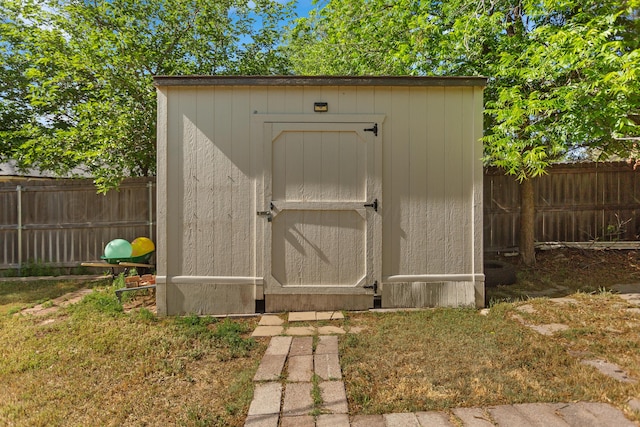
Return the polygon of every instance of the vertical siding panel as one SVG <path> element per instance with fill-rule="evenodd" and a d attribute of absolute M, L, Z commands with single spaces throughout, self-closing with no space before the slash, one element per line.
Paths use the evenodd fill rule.
<path fill-rule="evenodd" d="M 374 113 L 375 111 L 374 97 L 375 89 L 371 87 L 355 87 L 356 95 L 356 106 L 354 111 L 360 114 Z"/>
<path fill-rule="evenodd" d="M 320 87 L 305 87 L 303 88 L 299 88 L 300 94 L 302 97 L 302 103 L 301 110 L 295 111 L 295 113 L 303 112 L 310 114 L 323 114 L 321 113 L 314 113 L 313 108 L 314 102 L 329 102 L 323 92 L 323 89 Z M 339 111 L 333 111 L 337 109 L 338 105 L 330 102 L 329 105 L 329 113 L 336 113 Z"/>
<path fill-rule="evenodd" d="M 298 114 L 303 111 L 309 111 L 309 107 L 304 104 L 303 93 L 303 89 L 300 87 L 285 87 L 283 91 L 284 99 L 284 108 L 281 112 Z"/>
<path fill-rule="evenodd" d="M 283 96 L 282 88 L 278 87 L 266 87 L 267 95 L 267 112 L 271 114 L 283 113 L 287 111 L 286 105 L 286 101 L 285 96 Z"/>
<path fill-rule="evenodd" d="M 390 188 L 391 196 L 391 208 L 394 227 L 394 258 L 398 259 L 399 274 L 411 274 L 413 258 L 411 254 L 409 228 L 410 177 L 408 167 L 410 155 L 410 133 L 408 104 L 410 89 L 403 87 L 393 87 L 392 92 L 391 107 L 392 112 L 391 117 L 393 124 L 391 139 L 392 148 L 391 159 L 392 180 Z"/>
<path fill-rule="evenodd" d="M 303 195 L 302 199 L 306 201 L 315 200 L 322 200 L 324 189 L 321 185 L 323 164 L 321 133 L 315 132 L 301 133 L 299 137 L 303 138 Z"/>
<path fill-rule="evenodd" d="M 249 92 L 244 88 L 235 88 L 232 93 L 231 123 L 232 127 L 231 141 L 233 141 L 231 150 L 233 168 L 232 172 L 234 189 L 232 193 L 232 210 L 233 214 L 232 231 L 232 264 L 231 274 L 235 276 L 248 276 L 253 269 L 253 262 L 252 255 L 254 251 L 255 237 L 253 230 L 255 218 L 255 188 L 252 180 L 253 170 L 252 172 L 250 129 L 247 125 L 250 119 L 250 113 L 251 109 Z"/>
<path fill-rule="evenodd" d="M 339 97 L 338 102 L 339 108 L 339 112 L 343 114 L 357 113 L 361 114 L 367 111 L 360 111 L 358 108 L 359 103 L 358 98 L 358 94 L 360 93 L 356 87 L 339 87 Z"/>
<path fill-rule="evenodd" d="M 472 136 L 473 155 L 471 159 L 473 172 L 472 178 L 473 186 L 473 202 L 472 206 L 473 212 L 473 235 L 472 239 L 473 247 L 473 255 L 472 272 L 476 274 L 480 274 L 484 273 L 484 268 L 483 259 L 484 255 L 483 244 L 483 207 L 482 203 L 483 175 L 483 169 L 482 162 L 479 160 L 483 158 L 483 144 L 481 140 L 483 133 L 483 88 L 477 87 L 473 89 L 473 101 L 471 110 Z M 474 295 L 477 308 L 485 306 L 485 292 L 484 283 L 480 284 L 474 278 Z"/>
<path fill-rule="evenodd" d="M 463 187 L 461 166 L 462 150 L 462 134 L 461 130 L 463 125 L 461 116 L 462 100 L 462 91 L 459 87 L 445 88 L 445 119 L 446 123 L 445 134 L 445 163 L 447 170 L 445 185 L 446 206 L 445 210 L 447 236 L 445 249 L 446 263 L 446 273 L 454 273 L 462 271 L 462 262 L 464 255 L 462 248 L 463 243 L 461 231 L 465 220 L 464 213 L 466 206 L 462 203 Z"/>
<path fill-rule="evenodd" d="M 184 88 L 182 92 L 183 101 L 181 105 L 182 109 L 184 128 L 183 136 L 184 140 L 183 153 L 184 168 L 183 191 L 183 255 L 181 272 L 185 275 L 196 275 L 197 269 L 195 255 L 198 249 L 197 225 L 198 221 L 197 214 L 197 185 L 198 181 L 197 164 L 199 156 L 197 118 L 197 97 L 198 89 L 192 88 Z"/>
<path fill-rule="evenodd" d="M 342 132 L 335 133 L 333 132 L 320 132 L 321 141 L 320 145 L 321 155 L 322 175 L 319 181 L 322 185 L 323 189 L 321 197 L 321 200 L 334 201 L 345 200 L 341 190 L 340 163 L 340 149 L 342 145 L 350 145 L 348 139 L 355 139 L 355 135 Z M 348 141 L 343 141 L 343 137 Z"/>
<path fill-rule="evenodd" d="M 262 125 L 254 122 L 251 127 L 251 135 L 250 135 L 254 177 L 256 211 L 261 211 L 268 208 L 264 205 L 264 190 L 265 186 L 264 179 L 264 146 Z M 265 244 L 264 227 L 268 225 L 266 219 L 256 217 L 254 220 L 254 233 L 256 240 L 254 247 L 254 266 L 253 277 L 264 277 L 264 249 Z M 250 90 L 251 105 L 253 110 L 252 112 L 263 113 L 267 112 L 268 102 L 266 88 Z M 262 299 L 262 286 L 256 294 L 257 299 Z"/>
<path fill-rule="evenodd" d="M 462 171 L 461 175 L 462 187 L 461 201 L 464 209 L 461 213 L 464 217 L 461 228 L 462 250 L 464 255 L 460 269 L 461 272 L 470 273 L 475 273 L 474 266 L 476 243 L 482 247 L 482 239 L 478 237 L 477 242 L 475 233 L 482 230 L 481 218 L 478 222 L 476 216 L 481 199 L 476 200 L 477 195 L 476 176 L 479 180 L 478 185 L 482 186 L 482 175 L 477 175 L 481 153 L 477 152 L 476 119 L 476 111 L 477 105 L 474 95 L 482 96 L 481 92 L 475 93 L 475 88 L 465 88 L 461 95 L 461 140 L 462 148 L 461 163 Z"/>
<path fill-rule="evenodd" d="M 427 220 L 427 206 L 429 202 L 427 196 L 427 161 L 428 155 L 427 146 L 429 142 L 426 124 L 426 119 L 428 115 L 427 106 L 427 98 L 428 94 L 426 88 L 412 88 L 409 94 L 409 100 L 410 150 L 407 167 L 409 171 L 408 223 L 407 234 L 409 240 L 408 253 L 412 259 L 411 266 L 407 271 L 411 274 L 424 274 L 428 273 L 427 260 L 427 249 L 429 244 L 426 224 Z"/>
<path fill-rule="evenodd" d="M 445 149 L 445 88 L 432 88 L 430 92 L 428 108 L 427 127 L 429 131 L 429 140 L 427 164 L 427 223 L 426 230 L 429 237 L 429 245 L 427 249 L 427 274 L 441 274 L 445 272 L 445 265 L 444 250 L 446 242 L 446 232 L 444 220 L 445 208 Z"/>
<path fill-rule="evenodd" d="M 213 262 L 214 266 L 213 270 L 215 276 L 232 276 L 232 253 L 231 249 L 233 242 L 229 241 L 232 237 L 233 223 L 232 218 L 236 214 L 233 210 L 233 192 L 235 188 L 233 181 L 234 177 L 232 159 L 232 113 L 233 94 L 232 89 L 224 87 L 215 88 L 215 97 L 214 101 L 215 109 L 213 113 L 214 131 L 214 142 L 215 146 L 213 179 L 214 183 L 215 201 L 213 208 L 213 216 L 216 220 L 214 225 Z"/>
<path fill-rule="evenodd" d="M 382 160 L 383 164 L 381 173 L 382 175 L 382 203 L 381 207 L 382 211 L 382 276 L 398 274 L 399 270 L 399 261 L 397 253 L 398 241 L 400 234 L 395 216 L 391 194 L 392 176 L 392 157 L 394 149 L 394 141 L 392 138 L 394 127 L 392 119 L 393 111 L 391 107 L 391 90 L 387 88 L 376 87 L 372 89 L 373 93 L 374 112 L 386 115 L 382 136 Z"/>
<path fill-rule="evenodd" d="M 166 164 L 166 177 L 158 190 L 159 197 L 166 196 L 166 218 L 164 228 L 166 235 L 163 250 L 161 238 L 159 244 L 161 249 L 166 255 L 166 274 L 170 276 L 182 274 L 182 259 L 185 254 L 182 238 L 184 226 L 183 222 L 184 192 L 183 185 L 185 165 L 183 132 L 184 132 L 183 106 L 185 102 L 180 89 L 167 88 L 168 103 L 167 110 L 167 128 L 168 135 L 167 139 L 166 158 L 163 163 Z M 107 200 L 107 210 L 111 210 L 110 205 Z M 162 193 L 163 186 L 166 190 Z"/>
<path fill-rule="evenodd" d="M 283 141 L 278 141 L 278 145 L 282 147 L 273 157 L 274 171 L 271 173 L 278 176 L 278 181 L 284 183 L 279 185 L 284 189 L 284 197 L 280 197 L 281 200 L 296 200 L 300 201 L 304 199 L 306 190 L 305 185 L 305 156 L 304 158 L 306 140 L 294 133 L 284 133 L 279 136 Z M 275 167 L 276 161 L 280 162 L 282 158 L 284 162 L 281 167 Z M 284 153 L 281 152 L 284 148 Z"/>
<path fill-rule="evenodd" d="M 197 164 L 197 177 L 196 208 L 198 245 L 194 256 L 196 274 L 204 276 L 213 275 L 214 249 L 214 236 L 215 218 L 213 214 L 213 209 L 216 202 L 216 196 L 213 185 L 214 181 L 213 175 L 215 168 L 215 148 L 213 138 L 215 130 L 213 125 L 214 105 L 214 98 L 213 89 L 208 88 L 199 90 L 197 94 L 197 135 L 198 155 L 196 160 Z"/>

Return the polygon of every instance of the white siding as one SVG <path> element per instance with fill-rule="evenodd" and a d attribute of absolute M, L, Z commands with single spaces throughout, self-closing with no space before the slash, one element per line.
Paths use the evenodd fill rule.
<path fill-rule="evenodd" d="M 478 140 L 482 131 L 482 88 L 470 86 L 393 86 L 307 86 L 173 86 L 159 88 L 158 131 L 158 263 L 159 285 L 173 277 L 203 277 L 213 284 L 235 277 L 256 288 L 256 296 L 260 298 L 265 254 L 261 244 L 267 221 L 255 214 L 264 208 L 263 156 L 262 128 L 251 124 L 252 114 L 313 114 L 313 102 L 328 102 L 330 114 L 377 114 L 386 116 L 380 125 L 382 142 L 382 191 L 378 198 L 381 204 L 382 226 L 382 265 L 377 267 L 383 280 L 390 276 L 422 276 L 414 281 L 425 284 L 424 275 L 482 274 L 482 226 L 481 222 L 482 148 Z M 316 157 L 326 165 L 330 157 L 341 157 L 340 147 L 327 146 L 315 154 L 311 150 L 322 145 L 310 144 L 309 149 L 295 157 L 295 150 L 285 150 L 287 174 L 304 169 L 312 171 Z M 357 176 L 359 166 L 341 163 L 339 158 L 325 177 L 330 185 L 337 176 Z M 282 187 L 274 180 L 274 194 L 284 193 L 291 201 L 291 192 L 300 190 Z M 325 192 L 319 182 L 304 183 L 305 191 Z M 291 162 L 302 162 L 301 168 L 291 167 Z M 277 144 L 288 144 L 286 135 Z M 347 199 L 363 197 L 349 194 Z M 325 191 L 335 191 L 334 184 Z M 476 287 L 476 300 L 481 289 Z"/>

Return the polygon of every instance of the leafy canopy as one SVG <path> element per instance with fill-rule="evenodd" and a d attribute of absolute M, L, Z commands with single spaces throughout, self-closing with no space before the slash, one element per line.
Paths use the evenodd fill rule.
<path fill-rule="evenodd" d="M 485 93 L 485 164 L 499 166 L 522 181 L 543 174 L 551 162 L 572 155 L 581 155 L 585 149 L 597 148 L 605 155 L 615 154 L 627 157 L 634 154 L 633 138 L 640 136 L 640 128 L 631 118 L 640 112 L 640 18 L 640 0 L 615 1 L 567 0 L 496 0 L 490 1 L 440 0 L 367 0 L 356 2 L 344 0 L 329 0 L 323 8 L 298 21 L 289 34 L 287 46 L 295 71 L 302 74 L 484 75 L 490 78 Z"/>
<path fill-rule="evenodd" d="M 151 79 L 155 75 L 202 74 L 270 74 L 287 72 L 288 62 L 278 50 L 282 22 L 291 17 L 292 5 L 269 0 L 75 0 L 4 0 L 0 5 L 0 160 L 15 159 L 21 168 L 36 167 L 65 175 L 75 167 L 83 167 L 94 176 L 99 189 L 104 190 L 116 186 L 124 176 L 152 176 L 155 172 L 156 99 Z"/>

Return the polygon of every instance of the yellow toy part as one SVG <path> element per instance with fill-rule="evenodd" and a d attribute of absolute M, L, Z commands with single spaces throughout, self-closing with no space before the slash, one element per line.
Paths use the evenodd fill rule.
<path fill-rule="evenodd" d="M 131 242 L 132 251 L 131 256 L 133 257 L 137 257 L 145 255 L 155 251 L 155 246 L 153 242 L 149 238 L 145 237 L 139 237 Z"/>

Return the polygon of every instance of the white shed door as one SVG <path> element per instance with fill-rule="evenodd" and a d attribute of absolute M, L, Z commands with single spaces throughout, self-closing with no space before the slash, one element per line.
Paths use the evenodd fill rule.
<path fill-rule="evenodd" d="M 376 279 L 375 254 L 379 253 L 381 223 L 378 212 L 380 203 L 379 181 L 375 151 L 376 135 L 370 130 L 374 123 L 265 123 L 265 210 L 261 214 L 269 219 L 265 231 L 265 293 L 334 294 L 361 294 L 374 292 L 370 288 Z"/>

